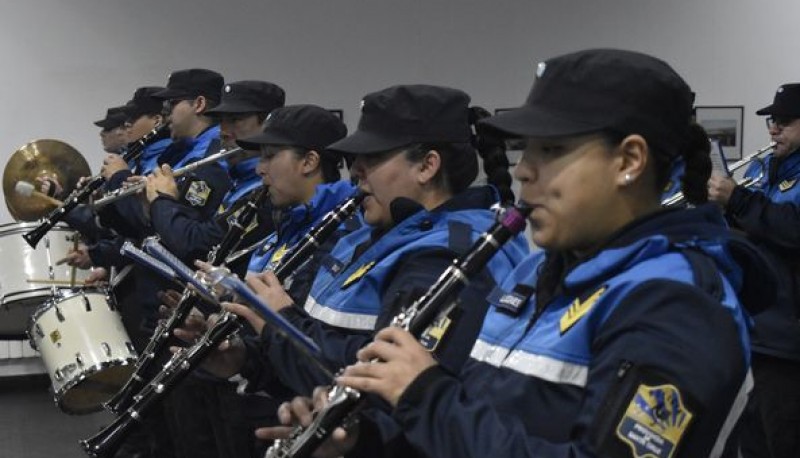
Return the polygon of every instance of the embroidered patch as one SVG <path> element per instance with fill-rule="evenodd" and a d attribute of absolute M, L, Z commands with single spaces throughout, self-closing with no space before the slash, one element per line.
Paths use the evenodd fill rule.
<path fill-rule="evenodd" d="M 790 179 L 792 180 L 785 180 L 779 183 L 779 189 L 781 192 L 785 192 L 792 188 L 796 183 L 799 180 L 795 179 Z"/>
<path fill-rule="evenodd" d="M 587 298 L 583 300 L 580 298 L 576 298 L 574 302 L 569 307 L 560 320 L 560 332 L 562 335 L 566 332 L 585 315 L 597 301 L 606 289 L 606 286 L 602 286 Z"/>
<path fill-rule="evenodd" d="M 372 261 L 368 263 L 361 266 L 352 273 L 345 281 L 342 286 L 342 290 L 348 287 L 362 278 L 376 263 L 376 261 Z"/>
<path fill-rule="evenodd" d="M 634 457 L 639 458 L 668 458 L 672 457 L 691 421 L 693 415 L 684 405 L 680 392 L 674 385 L 668 384 L 653 386 L 641 384 L 637 389 L 616 429 L 616 434 L 620 439 L 631 447 Z"/>
<path fill-rule="evenodd" d="M 193 181 L 190 185 L 185 195 L 185 200 L 191 205 L 197 207 L 201 207 L 205 205 L 211 193 L 211 189 L 205 181 Z"/>

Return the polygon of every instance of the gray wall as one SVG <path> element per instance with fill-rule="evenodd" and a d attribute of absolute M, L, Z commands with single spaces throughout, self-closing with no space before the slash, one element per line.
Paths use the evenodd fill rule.
<path fill-rule="evenodd" d="M 357 106 L 362 94 L 393 84 L 422 82 L 455 86 L 470 92 L 475 102 L 490 108 L 518 106 L 529 88 L 536 62 L 548 56 L 588 47 L 621 47 L 652 53 L 670 62 L 694 87 L 699 105 L 745 105 L 744 152 L 752 151 L 768 141 L 763 122 L 752 112 L 769 102 L 779 82 L 800 81 L 800 42 L 794 38 L 800 3 L 796 0 L 562 0 L 558 1 L 504 0 L 427 1 L 303 0 L 281 2 L 266 0 L 121 1 L 117 0 L 28 0 L 0 5 L 0 52 L 5 64 L 0 79 L 4 103 L 0 107 L 0 155 L 3 165 L 15 149 L 32 139 L 57 138 L 73 145 L 84 154 L 96 173 L 102 159 L 96 128 L 91 122 L 102 117 L 106 107 L 126 101 L 136 86 L 165 83 L 170 70 L 199 66 L 219 70 L 229 79 L 267 79 L 285 87 L 289 103 L 312 103 L 345 110 L 345 119 L 352 128 L 357 120 Z M 0 223 L 11 221 L 5 208 L 1 208 Z"/>

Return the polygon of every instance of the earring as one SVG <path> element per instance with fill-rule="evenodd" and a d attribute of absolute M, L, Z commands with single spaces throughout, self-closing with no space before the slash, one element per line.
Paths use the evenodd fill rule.
<path fill-rule="evenodd" d="M 630 173 L 626 173 L 624 177 L 625 184 L 628 185 L 632 183 L 633 179 L 633 178 Z"/>

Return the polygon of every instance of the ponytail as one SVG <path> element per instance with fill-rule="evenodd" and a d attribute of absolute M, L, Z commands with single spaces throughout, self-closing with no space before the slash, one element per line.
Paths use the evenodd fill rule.
<path fill-rule="evenodd" d="M 687 202 L 694 205 L 699 205 L 707 202 L 708 198 L 707 183 L 710 177 L 712 170 L 712 164 L 710 156 L 710 144 L 708 136 L 703 127 L 696 123 L 691 123 L 686 141 L 681 153 L 682 157 L 685 162 L 685 170 L 682 180 L 682 191 Z"/>
<path fill-rule="evenodd" d="M 494 135 L 489 131 L 479 125 L 478 121 L 491 115 L 487 110 L 477 106 L 472 106 L 469 110 L 470 123 L 474 128 L 473 144 L 483 161 L 483 167 L 488 183 L 493 185 L 498 190 L 500 197 L 500 203 L 504 206 L 513 204 L 515 199 L 513 192 L 511 188 L 513 180 L 509 171 L 510 165 L 506 153 L 505 143 L 501 137 Z"/>

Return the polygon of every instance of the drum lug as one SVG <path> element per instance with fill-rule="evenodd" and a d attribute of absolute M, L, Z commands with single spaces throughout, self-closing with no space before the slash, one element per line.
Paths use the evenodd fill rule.
<path fill-rule="evenodd" d="M 112 356 L 112 352 L 111 348 L 109 344 L 105 342 L 104 342 L 102 343 L 101 344 L 101 348 L 102 347 L 107 357 L 111 357 Z"/>
<path fill-rule="evenodd" d="M 37 323 L 35 326 L 35 332 L 37 336 L 41 339 L 44 338 L 44 333 L 41 328 L 39 324 Z"/>
<path fill-rule="evenodd" d="M 88 298 L 84 295 L 82 296 L 85 306 L 86 312 L 91 312 L 92 309 L 91 304 Z"/>
<path fill-rule="evenodd" d="M 63 374 L 61 370 L 62 369 L 56 369 L 54 373 L 54 379 L 59 382 L 61 382 L 63 379 Z"/>
<path fill-rule="evenodd" d="M 61 310 L 58 306 L 55 306 L 55 311 L 57 318 L 60 322 L 64 322 L 65 320 L 65 318 Z"/>
<path fill-rule="evenodd" d="M 80 353 L 76 353 L 75 356 L 76 363 L 77 363 L 79 367 L 83 367 L 84 365 L 84 363 L 82 357 Z"/>
<path fill-rule="evenodd" d="M 132 342 L 129 341 L 125 343 L 125 344 L 129 353 L 135 355 L 136 353 L 135 347 L 133 346 Z"/>

